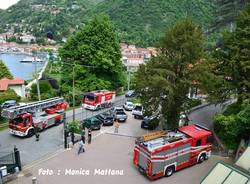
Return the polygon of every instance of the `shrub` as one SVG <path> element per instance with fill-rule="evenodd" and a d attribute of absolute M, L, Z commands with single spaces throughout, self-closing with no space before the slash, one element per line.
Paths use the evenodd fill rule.
<path fill-rule="evenodd" d="M 68 124 L 68 129 L 69 131 L 74 133 L 81 134 L 82 133 L 81 126 L 79 121 L 74 121 L 69 123 Z"/>
<path fill-rule="evenodd" d="M 41 98 L 42 99 L 52 98 L 52 97 L 56 96 L 56 91 L 52 89 L 52 88 L 50 84 L 47 80 L 43 80 L 39 81 L 40 90 Z M 31 99 L 34 100 L 38 100 L 37 91 L 37 85 L 35 84 L 34 83 L 31 87 L 31 93 L 30 91 Z"/>
<path fill-rule="evenodd" d="M 14 90 L 10 89 L 4 92 L 0 92 L 0 104 L 1 104 L 6 101 L 9 100 L 13 100 L 20 101 L 21 97 L 16 94 Z"/>

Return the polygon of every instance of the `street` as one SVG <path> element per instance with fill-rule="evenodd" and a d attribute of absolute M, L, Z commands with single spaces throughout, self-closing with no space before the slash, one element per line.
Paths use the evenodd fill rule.
<path fill-rule="evenodd" d="M 120 123 L 119 133 L 118 135 L 114 134 L 114 127 L 107 127 L 94 136 L 94 139 L 91 145 L 86 145 L 86 152 L 79 155 L 77 155 L 78 148 L 77 144 L 72 150 L 62 150 L 48 157 L 42 159 L 30 165 L 27 165 L 17 179 L 11 183 L 15 184 L 19 183 L 23 184 L 30 183 L 33 177 L 36 177 L 40 184 L 51 184 L 58 183 L 63 184 L 72 183 L 76 184 L 85 183 L 90 183 L 95 184 L 104 183 L 113 184 L 118 183 L 122 184 L 129 183 L 139 183 L 143 184 L 151 182 L 134 167 L 132 162 L 133 158 L 133 150 L 135 138 L 132 136 L 138 136 L 146 133 L 146 130 L 140 129 L 140 120 L 136 120 L 132 117 L 130 112 L 128 112 L 129 118 L 126 123 Z M 159 184 L 167 183 L 174 184 L 198 184 L 218 160 L 223 160 L 227 162 L 229 161 L 225 158 L 214 156 L 212 156 L 209 160 L 202 163 L 180 171 L 168 178 L 164 178 L 154 181 L 154 183 Z M 110 169 L 117 173 L 116 175 L 112 175 L 107 171 Z"/>
<path fill-rule="evenodd" d="M 22 138 L 15 136 L 11 135 L 8 130 L 8 129 L 1 131 L 0 132 L 0 151 L 3 152 L 8 152 L 13 151 L 14 146 L 17 145 L 16 146 L 19 150 L 21 154 L 21 157 L 22 165 L 26 165 L 38 159 L 56 151 L 61 148 L 63 148 L 63 126 L 61 123 L 60 125 L 51 127 L 42 132 L 41 131 L 39 143 L 35 141 L 35 136 L 34 136 L 30 138 Z M 76 120 L 82 120 L 82 118 L 89 117 L 94 115 L 103 111 L 105 111 L 105 109 L 101 111 L 91 111 L 80 108 L 79 108 L 77 109 L 76 110 Z M 73 120 L 73 111 L 71 110 L 72 111 L 67 111 L 66 116 L 67 123 L 68 122 Z M 121 103 L 125 100 L 124 96 L 118 96 L 116 99 L 116 105 L 121 105 Z M 105 126 L 103 130 L 106 128 Z"/>

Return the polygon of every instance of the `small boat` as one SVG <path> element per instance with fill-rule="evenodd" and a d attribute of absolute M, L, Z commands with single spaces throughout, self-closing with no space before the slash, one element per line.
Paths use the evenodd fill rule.
<path fill-rule="evenodd" d="M 42 59 L 36 58 L 36 59 L 33 57 L 27 57 L 23 59 L 19 62 L 24 63 L 28 63 L 41 62 L 45 62 L 41 60 Z"/>

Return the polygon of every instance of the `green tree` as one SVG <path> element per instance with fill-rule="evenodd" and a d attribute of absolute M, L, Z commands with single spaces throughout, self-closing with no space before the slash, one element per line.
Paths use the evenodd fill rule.
<path fill-rule="evenodd" d="M 215 52 L 215 56 L 217 60 L 215 64 L 217 66 L 215 71 L 217 75 L 222 77 L 225 80 L 221 80 L 221 84 L 219 84 L 217 90 L 213 91 L 215 96 L 219 99 L 225 99 L 231 97 L 232 93 L 237 95 L 238 103 L 240 104 L 246 99 L 250 99 L 250 54 L 250 49 L 249 45 L 250 41 L 250 5 L 248 5 L 240 14 L 238 18 L 237 17 L 236 27 L 235 31 L 231 33 L 225 33 L 223 39 L 218 47 Z"/>
<path fill-rule="evenodd" d="M 45 80 L 41 80 L 40 82 L 39 80 L 40 90 L 41 98 L 42 100 L 45 99 L 51 98 L 56 96 L 56 93 L 51 86 L 49 82 Z M 31 97 L 31 99 L 34 100 L 38 100 L 37 91 L 37 85 L 35 84 L 34 83 L 31 87 L 31 93 L 30 91 Z"/>
<path fill-rule="evenodd" d="M 2 60 L 0 60 L 0 79 L 4 78 L 13 79 L 13 77 L 9 70 Z"/>
<path fill-rule="evenodd" d="M 171 28 L 167 30 L 158 50 L 158 56 L 154 58 L 145 65 L 141 65 L 136 75 L 136 89 L 140 95 L 143 104 L 146 106 L 147 114 L 152 113 L 157 110 L 160 104 L 161 113 L 165 120 L 167 128 L 177 128 L 180 113 L 183 109 L 184 105 L 188 100 L 187 96 L 189 89 L 195 85 L 197 87 L 201 87 L 205 80 L 203 79 L 209 80 L 209 68 L 204 69 L 206 62 L 204 58 L 203 41 L 202 30 L 194 24 L 191 19 L 185 19 L 178 22 Z"/>
<path fill-rule="evenodd" d="M 62 61 L 62 91 L 64 94 L 70 92 L 72 87 L 73 69 L 73 65 L 75 70 L 76 89 L 81 92 L 102 89 L 116 89 L 124 85 L 125 77 L 121 60 L 121 54 L 119 42 L 116 34 L 113 29 L 108 17 L 104 15 L 100 15 L 94 17 L 90 22 L 80 29 L 80 31 L 71 36 L 67 41 L 63 47 L 59 51 L 60 56 Z"/>

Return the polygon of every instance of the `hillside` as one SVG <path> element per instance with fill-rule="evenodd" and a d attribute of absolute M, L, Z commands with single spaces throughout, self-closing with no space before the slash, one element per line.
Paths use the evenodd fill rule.
<path fill-rule="evenodd" d="M 192 17 L 195 22 L 203 27 L 204 31 L 212 30 L 216 30 L 233 20 L 232 18 L 235 14 L 229 11 L 231 6 L 224 6 L 232 4 L 232 0 L 184 0 L 180 1 L 172 0 L 73 0 L 20 0 L 17 4 L 4 11 L 0 11 L 0 32 L 12 30 L 16 33 L 22 33 L 20 32 L 31 33 L 37 37 L 39 42 L 43 43 L 45 37 L 47 32 L 52 32 L 56 41 L 60 41 L 76 30 L 87 21 L 96 14 L 105 13 L 109 15 L 120 37 L 123 42 L 131 43 L 143 46 L 150 46 L 155 44 L 163 33 L 164 29 L 173 24 L 179 19 L 186 17 Z M 247 2 L 249 0 L 233 0 L 241 2 Z M 237 8 L 234 12 L 238 12 Z"/>
<path fill-rule="evenodd" d="M 106 0 L 100 3 L 89 12 L 88 13 L 89 17 L 97 13 L 107 13 L 111 18 L 115 26 L 118 30 L 123 41 L 124 41 L 141 45 L 145 44 L 148 45 L 153 45 L 159 38 L 165 28 L 175 23 L 179 19 L 188 16 L 193 18 L 195 22 L 202 26 L 206 29 L 210 25 L 215 9 L 213 0 L 184 0 L 180 1 L 172 0 Z"/>
<path fill-rule="evenodd" d="M 54 35 L 55 39 L 58 41 L 69 34 L 71 32 L 78 28 L 78 27 L 82 21 L 82 17 L 78 14 L 84 15 L 86 11 L 103 0 L 77 0 L 73 1 L 69 0 L 20 0 L 16 5 L 12 6 L 8 9 L 3 12 L 0 12 L 1 16 L 0 23 L 0 28 L 4 28 L 7 30 L 13 29 L 14 33 L 18 33 L 22 32 L 31 33 L 35 36 L 43 39 L 48 31 L 51 31 Z"/>

